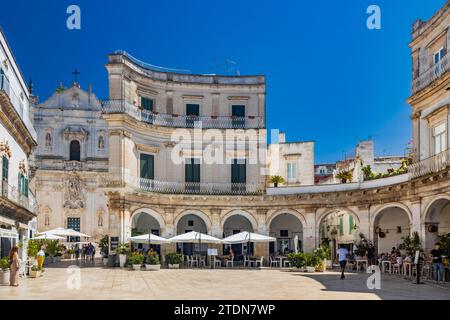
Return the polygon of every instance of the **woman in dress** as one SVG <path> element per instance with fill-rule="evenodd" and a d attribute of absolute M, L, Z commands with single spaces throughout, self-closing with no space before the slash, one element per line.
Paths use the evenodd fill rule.
<path fill-rule="evenodd" d="M 20 265 L 18 253 L 19 248 L 18 246 L 14 246 L 11 250 L 10 255 L 10 285 L 13 286 L 17 286 L 19 285 L 18 281 L 19 277 L 19 269 Z"/>

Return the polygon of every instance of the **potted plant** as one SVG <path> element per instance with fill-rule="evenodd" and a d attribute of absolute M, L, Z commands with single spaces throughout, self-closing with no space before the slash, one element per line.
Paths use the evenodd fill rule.
<path fill-rule="evenodd" d="M 125 243 L 120 243 L 122 244 L 119 244 L 116 250 L 116 252 L 119 256 L 119 261 L 121 269 L 122 268 L 124 267 L 127 259 L 127 254 L 129 251 L 129 245 Z"/>
<path fill-rule="evenodd" d="M 41 272 L 38 267 L 37 265 L 33 265 L 31 268 L 29 276 L 31 277 L 29 278 L 35 278 L 39 277 Z"/>
<path fill-rule="evenodd" d="M 103 260 L 103 265 L 106 266 L 108 262 L 109 246 L 109 237 L 110 236 L 106 235 L 102 237 L 99 243 L 100 252 L 102 256 Z"/>
<path fill-rule="evenodd" d="M 291 253 L 287 255 L 290 264 L 293 268 L 302 269 L 305 267 L 305 254 L 303 253 Z"/>
<path fill-rule="evenodd" d="M 317 271 L 326 271 L 326 267 L 332 268 L 331 252 L 328 244 L 323 244 L 313 252 L 319 258 L 320 262 L 320 264 L 316 270 Z"/>
<path fill-rule="evenodd" d="M 10 261 L 9 257 L 2 257 L 4 258 L 0 259 L 0 284 L 5 285 L 9 284 L 10 272 Z"/>
<path fill-rule="evenodd" d="M 69 249 L 67 252 L 67 253 L 70 257 L 71 260 L 74 260 L 75 258 L 76 253 L 75 249 Z"/>
<path fill-rule="evenodd" d="M 166 260 L 168 264 L 169 269 L 178 269 L 183 260 L 183 258 L 182 254 L 176 253 L 168 253 L 165 257 Z"/>
<path fill-rule="evenodd" d="M 58 252 L 59 246 L 59 241 L 57 240 L 47 240 L 46 247 L 46 249 L 49 255 L 50 259 L 47 259 L 51 262 L 56 262 L 56 256 Z"/>
<path fill-rule="evenodd" d="M 344 183 L 351 182 L 353 178 L 353 175 L 351 171 L 342 170 L 336 174 L 336 178 L 341 180 L 341 183 Z"/>
<path fill-rule="evenodd" d="M 151 252 L 149 252 L 147 257 L 145 266 L 146 270 L 160 270 L 161 265 L 160 262 L 157 252 L 153 251 Z"/>
<path fill-rule="evenodd" d="M 403 243 L 400 244 L 399 247 L 400 250 L 405 250 L 409 255 L 414 256 L 416 251 L 420 251 L 422 250 L 420 238 L 418 232 L 413 232 L 412 237 L 410 234 L 406 237 L 402 237 Z"/>
<path fill-rule="evenodd" d="M 319 256 L 313 253 L 304 253 L 304 261 L 306 272 L 310 273 L 314 273 L 317 267 L 320 265 L 321 261 Z"/>
<path fill-rule="evenodd" d="M 142 253 L 138 252 L 132 252 L 128 257 L 128 264 L 132 266 L 133 270 L 138 271 L 140 270 L 142 265 L 144 261 L 144 257 Z"/>
<path fill-rule="evenodd" d="M 28 259 L 35 260 L 38 252 L 39 252 L 41 244 L 40 243 L 38 240 L 30 240 L 28 241 L 27 250 Z"/>
<path fill-rule="evenodd" d="M 274 187 L 278 187 L 278 184 L 284 183 L 284 181 L 285 181 L 283 177 L 276 175 L 277 176 L 272 176 L 270 180 L 271 183 L 273 183 Z"/>

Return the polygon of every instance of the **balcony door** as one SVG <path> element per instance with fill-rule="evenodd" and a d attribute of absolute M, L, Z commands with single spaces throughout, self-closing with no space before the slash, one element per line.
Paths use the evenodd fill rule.
<path fill-rule="evenodd" d="M 232 108 L 232 127 L 235 129 L 241 128 L 245 128 L 245 106 L 243 105 L 233 105 Z"/>
<path fill-rule="evenodd" d="M 187 158 L 185 164 L 185 190 L 188 191 L 196 191 L 200 190 L 200 159 L 196 158 Z"/>
<path fill-rule="evenodd" d="M 199 113 L 199 104 L 186 104 L 186 127 L 191 128 L 193 128 L 196 120 L 197 121 L 198 121 Z"/>
<path fill-rule="evenodd" d="M 151 190 L 153 189 L 154 171 L 154 155 L 147 154 L 141 153 L 140 156 L 140 179 L 140 187 L 145 190 Z"/>
<path fill-rule="evenodd" d="M 5 197 L 9 196 L 8 195 L 8 186 L 9 166 L 9 158 L 5 156 L 3 156 L 2 159 L 2 177 L 1 181 L 2 185 L 2 195 Z"/>
<path fill-rule="evenodd" d="M 231 175 L 232 191 L 245 191 L 246 189 L 246 160 L 244 159 L 234 159 L 231 168 Z"/>
<path fill-rule="evenodd" d="M 153 99 L 152 99 L 148 97 L 141 97 L 141 106 L 143 110 L 142 115 L 142 121 L 146 122 L 147 123 L 153 123 Z"/>
<path fill-rule="evenodd" d="M 444 48 L 442 48 L 435 52 L 434 57 L 435 71 L 436 75 L 439 75 L 441 73 L 442 69 L 441 63 L 440 63 L 443 59 L 446 53 Z"/>
<path fill-rule="evenodd" d="M 447 146 L 446 131 L 446 124 L 444 121 L 443 123 L 436 125 L 433 129 L 433 139 L 434 155 L 436 155 L 446 150 Z"/>

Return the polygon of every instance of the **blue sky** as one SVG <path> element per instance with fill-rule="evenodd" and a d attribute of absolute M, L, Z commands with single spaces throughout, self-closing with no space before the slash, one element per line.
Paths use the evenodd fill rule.
<path fill-rule="evenodd" d="M 77 67 L 81 71 L 80 82 L 84 89 L 91 82 L 98 97 L 102 100 L 108 96 L 107 72 L 104 66 L 107 61 L 107 54 L 118 49 L 125 50 L 141 60 L 157 65 L 191 70 L 196 73 L 227 73 L 226 59 L 237 62 L 236 68 L 243 74 L 265 74 L 267 78 L 267 126 L 285 131 L 289 141 L 315 141 L 315 162 L 333 162 L 352 152 L 357 141 L 373 136 L 377 155 L 402 153 L 411 137 L 410 110 L 405 101 L 409 94 L 411 70 L 410 52 L 408 47 L 412 22 L 416 19 L 428 19 L 446 0 L 402 0 L 278 1 L 208 0 L 162 1 L 44 0 L 40 1 L 4 1 L 0 14 L 0 22 L 26 79 L 32 76 L 36 92 L 42 100 L 47 98 L 61 80 L 67 87 L 72 81 L 72 70 Z M 382 13 L 382 30 L 368 30 L 366 26 L 366 8 L 373 3 L 381 7 Z M 81 7 L 81 30 L 71 31 L 66 28 L 66 9 L 72 3 Z"/>

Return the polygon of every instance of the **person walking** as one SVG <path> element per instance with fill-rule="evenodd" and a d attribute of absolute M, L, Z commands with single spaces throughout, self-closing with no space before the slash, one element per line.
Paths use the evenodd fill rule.
<path fill-rule="evenodd" d="M 19 248 L 18 246 L 15 246 L 11 249 L 10 254 L 10 286 L 15 286 L 16 288 L 19 284 L 19 274 L 20 262 L 18 254 Z"/>
<path fill-rule="evenodd" d="M 340 279 L 342 280 L 345 279 L 345 275 L 344 274 L 346 266 L 349 253 L 348 249 L 340 245 L 338 250 L 337 253 L 338 259 L 341 269 L 341 275 Z"/>
<path fill-rule="evenodd" d="M 435 276 L 436 283 L 443 282 L 444 274 L 444 270 L 443 261 L 442 259 L 444 255 L 444 253 L 441 247 L 440 243 L 435 243 L 435 247 L 432 251 L 431 249 L 433 271 Z"/>

